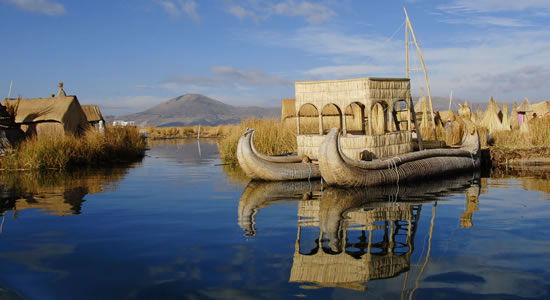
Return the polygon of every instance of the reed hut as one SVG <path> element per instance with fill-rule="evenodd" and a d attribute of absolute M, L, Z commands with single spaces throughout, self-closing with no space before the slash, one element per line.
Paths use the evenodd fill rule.
<path fill-rule="evenodd" d="M 377 78 L 367 77 L 349 79 L 303 82 L 296 82 L 295 86 L 297 122 L 296 123 L 297 133 L 298 155 L 307 157 L 316 161 L 318 154 L 318 149 L 324 139 L 324 134 L 328 133 L 331 128 L 339 128 L 342 132 L 341 144 L 344 154 L 354 159 L 362 159 L 366 149 L 369 153 L 368 157 L 378 158 L 392 156 L 412 151 L 413 147 L 411 127 L 412 117 L 409 112 L 412 104 L 410 93 L 410 80 L 406 78 Z M 284 115 L 289 116 L 285 110 Z"/>
<path fill-rule="evenodd" d="M 82 109 L 90 126 L 94 127 L 94 128 L 98 129 L 103 128 L 101 124 L 105 124 L 105 121 L 98 106 L 96 105 L 82 105 Z"/>
<path fill-rule="evenodd" d="M 533 108 L 532 107 L 527 97 L 526 97 L 522 103 L 517 109 L 518 113 L 519 124 L 521 128 L 522 124 L 526 123 L 533 118 L 534 114 Z"/>
<path fill-rule="evenodd" d="M 550 114 L 550 101 L 542 101 L 544 102 L 534 103 L 531 106 L 533 110 L 533 111 L 536 115 L 536 117 L 543 117 Z"/>
<path fill-rule="evenodd" d="M 20 99 L 20 101 L 12 99 L 4 99 L 3 104 L 6 105 L 16 106 L 15 117 L 15 123 L 19 125 L 26 135 L 47 136 L 57 136 L 67 134 L 82 134 L 89 126 L 88 122 L 77 97 L 73 95 L 69 96 L 66 95 L 62 83 L 60 83 L 58 95 L 47 98 Z"/>
<path fill-rule="evenodd" d="M 486 127 L 490 133 L 503 130 L 502 122 L 500 118 L 498 113 L 500 109 L 498 107 L 493 98 L 492 96 L 489 103 L 489 104 L 485 112 L 485 114 L 483 118 L 480 123 L 481 127 Z"/>

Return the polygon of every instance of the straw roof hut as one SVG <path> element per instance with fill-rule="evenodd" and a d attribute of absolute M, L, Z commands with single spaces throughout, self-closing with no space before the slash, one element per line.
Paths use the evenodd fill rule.
<path fill-rule="evenodd" d="M 532 108 L 537 117 L 541 117 L 550 114 L 550 101 L 542 101 L 544 102 L 535 103 L 531 105 Z"/>
<path fill-rule="evenodd" d="M 82 109 L 85 115 L 88 122 L 91 126 L 95 126 L 97 124 L 101 121 L 105 122 L 100 110 L 98 106 L 96 105 L 81 105 Z"/>
<path fill-rule="evenodd" d="M 528 124 L 527 124 L 530 120 L 534 118 L 536 114 L 535 114 L 531 105 L 527 97 L 526 97 L 522 103 L 517 109 L 519 122 L 520 132 L 524 132 L 524 133 L 529 131 Z"/>
<path fill-rule="evenodd" d="M 512 109 L 509 124 L 510 122 L 511 129 L 518 129 L 519 127 L 519 122 L 518 109 L 518 105 L 516 101 L 514 101 Z"/>
<path fill-rule="evenodd" d="M 527 97 L 525 97 L 524 101 L 522 103 L 518 108 L 518 113 L 524 112 L 522 113 L 532 112 L 533 110 L 533 109 Z"/>
<path fill-rule="evenodd" d="M 15 112 L 15 123 L 20 125 L 22 130 L 28 135 L 47 136 L 69 134 L 81 134 L 89 125 L 83 110 L 76 96 L 66 96 L 61 82 L 58 97 L 25 99 L 20 100 Z M 16 106 L 16 100 L 8 99 L 4 99 L 3 104 Z"/>
<path fill-rule="evenodd" d="M 503 130 L 503 128 L 501 120 L 498 114 L 499 109 L 492 96 L 484 116 L 480 123 L 481 126 L 486 127 L 489 131 L 489 133 L 497 131 Z"/>

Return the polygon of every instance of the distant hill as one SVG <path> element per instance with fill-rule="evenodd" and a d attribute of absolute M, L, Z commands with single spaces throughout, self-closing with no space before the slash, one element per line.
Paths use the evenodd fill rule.
<path fill-rule="evenodd" d="M 251 118 L 263 119 L 270 118 L 280 118 L 280 108 L 246 107 L 240 107 L 229 105 L 200 94 L 187 94 L 166 101 L 142 112 L 118 117 L 118 119 L 122 119 L 128 121 L 134 121 L 137 126 L 154 126 L 158 127 L 202 125 L 213 126 L 223 124 L 237 123 L 244 119 Z"/>

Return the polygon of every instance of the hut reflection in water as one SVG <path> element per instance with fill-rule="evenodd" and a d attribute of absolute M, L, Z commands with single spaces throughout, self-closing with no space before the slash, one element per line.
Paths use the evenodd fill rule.
<path fill-rule="evenodd" d="M 449 193 L 466 193 L 467 201 L 476 203 L 480 188 L 478 180 L 470 176 L 446 180 L 440 180 L 413 186 L 392 186 L 356 189 L 346 189 L 330 188 L 322 190 L 319 182 L 250 182 L 243 192 L 239 204 L 238 215 L 239 225 L 249 237 L 256 235 L 255 218 L 259 210 L 282 201 L 298 201 L 298 213 L 297 236 L 289 282 L 302 283 L 304 288 L 327 287 L 338 287 L 356 290 L 366 290 L 364 283 L 372 280 L 390 278 L 410 270 L 415 238 L 423 204 L 434 202 L 432 217 L 435 218 L 435 205 L 440 197 Z M 433 230 L 434 219 L 432 219 L 431 230 Z M 408 293 L 415 293 L 412 288 Z M 428 262 L 428 251 L 425 264 Z M 469 221 L 472 225 L 470 213 Z"/>
<path fill-rule="evenodd" d="M 114 168 L 91 170 L 86 170 L 78 172 L 13 172 L 0 176 L 0 212 L 3 216 L 6 211 L 12 211 L 15 219 L 19 211 L 30 209 L 35 209 L 42 211 L 46 214 L 62 216 L 77 214 L 81 213 L 84 197 L 88 194 L 95 194 L 110 190 L 116 189 L 116 182 L 120 181 L 127 172 L 127 168 L 123 167 L 119 168 Z"/>

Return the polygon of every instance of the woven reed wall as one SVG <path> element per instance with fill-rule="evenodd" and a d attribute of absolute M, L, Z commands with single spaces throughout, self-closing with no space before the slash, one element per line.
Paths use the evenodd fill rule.
<path fill-rule="evenodd" d="M 300 82 L 295 82 L 296 109 L 307 103 L 311 103 L 319 107 L 323 107 L 328 104 L 333 103 L 342 109 L 354 102 L 358 102 L 364 104 L 367 108 L 371 107 L 374 100 L 386 100 L 390 106 L 395 101 L 410 98 L 410 83 L 409 79 L 396 79 L 359 78 L 355 79 L 350 79 L 326 81 Z"/>
<path fill-rule="evenodd" d="M 281 121 L 284 122 L 287 118 L 292 117 L 296 117 L 296 112 L 297 112 L 296 108 L 295 99 L 284 99 L 282 100 L 281 109 Z"/>
<path fill-rule="evenodd" d="M 366 136 L 364 135 L 358 136 L 348 135 L 340 139 L 342 149 L 345 155 L 356 160 L 371 158 L 378 158 L 389 157 L 413 151 L 412 133 L 408 131 L 402 131 L 400 132 L 394 132 L 381 135 Z M 313 159 L 318 160 L 319 148 L 325 137 L 318 135 L 300 135 L 297 137 L 298 151 L 298 155 L 305 155 Z"/>
<path fill-rule="evenodd" d="M 357 259 L 344 252 L 343 253 L 331 255 L 320 251 L 314 255 L 301 255 L 296 251 L 294 257 L 289 282 L 312 282 L 324 285 L 332 285 L 340 283 L 363 282 L 376 279 L 392 277 L 409 268 L 411 259 L 407 256 L 398 256 L 390 254 L 381 257 L 366 254 Z"/>
<path fill-rule="evenodd" d="M 316 200 L 307 200 L 299 201 L 298 208 L 298 215 L 301 219 L 299 221 L 299 226 L 306 227 L 319 227 L 319 221 L 320 201 Z"/>

